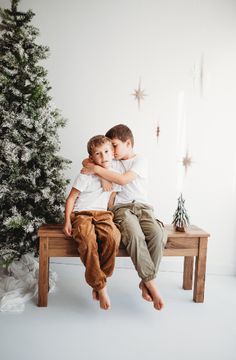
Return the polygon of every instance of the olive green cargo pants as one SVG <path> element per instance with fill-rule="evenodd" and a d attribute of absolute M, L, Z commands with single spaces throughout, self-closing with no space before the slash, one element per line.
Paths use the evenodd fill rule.
<path fill-rule="evenodd" d="M 114 217 L 113 221 L 115 222 L 121 233 L 121 238 L 127 251 L 130 256 L 140 278 L 144 281 L 150 281 L 156 277 L 167 239 L 167 234 L 162 223 L 155 219 L 153 208 L 149 205 L 136 202 L 125 204 L 117 204 L 111 209 L 114 213 Z"/>

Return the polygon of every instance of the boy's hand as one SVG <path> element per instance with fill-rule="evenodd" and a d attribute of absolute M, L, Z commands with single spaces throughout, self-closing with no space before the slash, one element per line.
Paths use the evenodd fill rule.
<path fill-rule="evenodd" d="M 64 234 L 69 237 L 72 236 L 72 226 L 70 222 L 66 222 L 64 225 L 63 230 Z"/>
<path fill-rule="evenodd" d="M 95 165 L 91 163 L 91 164 L 85 166 L 87 167 L 83 167 L 80 172 L 83 174 L 92 175 L 90 174 L 95 174 L 95 166 L 97 165 Z"/>
<path fill-rule="evenodd" d="M 111 191 L 113 186 L 112 182 L 106 180 L 102 178 L 101 179 L 101 183 L 103 190 L 107 192 Z"/>
<path fill-rule="evenodd" d="M 86 167 L 90 165 L 94 165 L 94 163 L 92 159 L 88 158 L 87 158 L 83 160 L 82 163 L 83 167 Z"/>
<path fill-rule="evenodd" d="M 88 175 L 94 174 L 94 167 L 95 165 L 91 158 L 87 158 L 82 161 L 82 163 L 83 167 L 80 172 L 80 173 Z"/>

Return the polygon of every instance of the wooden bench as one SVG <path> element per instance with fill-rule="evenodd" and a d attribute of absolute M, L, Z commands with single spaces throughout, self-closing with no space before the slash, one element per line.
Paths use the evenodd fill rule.
<path fill-rule="evenodd" d="M 164 252 L 164 256 L 184 256 L 183 285 L 183 289 L 188 290 L 192 290 L 193 278 L 193 272 L 195 267 L 193 295 L 193 300 L 198 303 L 202 303 L 204 300 L 205 276 L 206 268 L 207 245 L 209 234 L 195 226 L 188 227 L 187 232 L 176 232 L 170 224 L 165 227 L 168 233 L 168 240 Z M 63 225 L 59 224 L 51 224 L 49 225 L 43 225 L 39 228 L 38 235 L 40 239 L 39 272 L 38 303 L 38 306 L 42 307 L 46 307 L 48 303 L 48 297 L 49 283 L 48 279 L 49 275 L 49 261 L 51 257 L 79 257 L 75 241 L 71 238 L 66 238 L 63 232 Z M 120 257 L 129 256 L 126 251 L 122 243 L 121 243 L 118 255 Z"/>

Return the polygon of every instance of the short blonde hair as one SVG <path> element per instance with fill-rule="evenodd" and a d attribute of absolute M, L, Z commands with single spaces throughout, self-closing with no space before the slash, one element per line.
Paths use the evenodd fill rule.
<path fill-rule="evenodd" d="M 112 144 L 111 139 L 103 135 L 96 135 L 89 140 L 87 144 L 87 150 L 89 155 L 92 156 L 95 148 L 102 145 L 106 143 L 109 143 L 112 149 Z"/>

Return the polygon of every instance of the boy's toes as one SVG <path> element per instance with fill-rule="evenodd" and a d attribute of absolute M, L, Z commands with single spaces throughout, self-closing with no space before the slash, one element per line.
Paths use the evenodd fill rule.
<path fill-rule="evenodd" d="M 99 300 L 99 296 L 98 291 L 97 291 L 93 289 L 92 292 L 92 296 L 93 300 L 97 300 L 98 301 Z"/>
<path fill-rule="evenodd" d="M 139 289 L 140 288 L 142 292 L 142 296 L 145 300 L 150 302 L 153 301 L 151 295 L 149 291 L 145 285 L 143 281 L 141 281 L 139 285 Z"/>
<path fill-rule="evenodd" d="M 154 302 L 154 308 L 157 310 L 162 310 L 164 306 L 164 303 L 162 299 L 160 298 L 155 301 Z"/>

